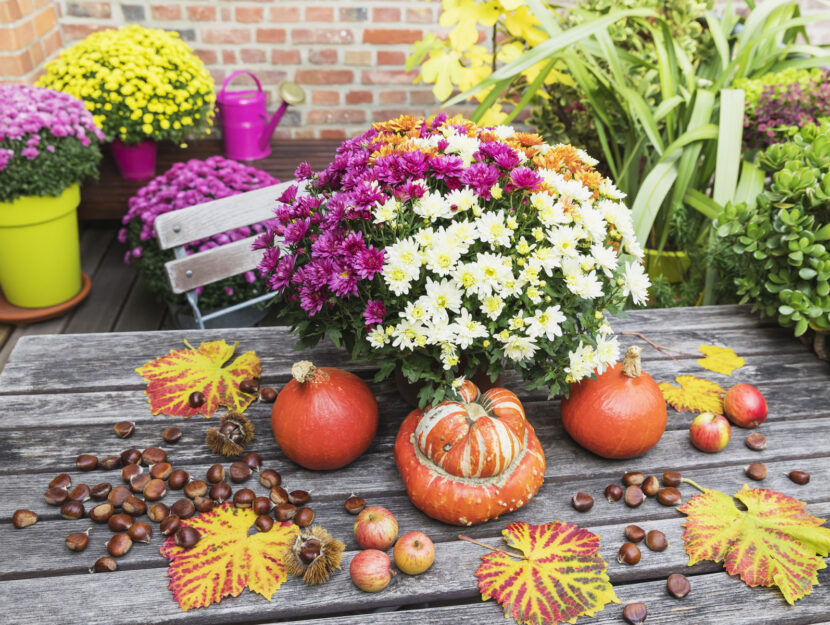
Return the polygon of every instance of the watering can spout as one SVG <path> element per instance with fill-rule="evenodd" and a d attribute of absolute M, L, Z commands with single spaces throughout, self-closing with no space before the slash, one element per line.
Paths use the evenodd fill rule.
<path fill-rule="evenodd" d="M 305 99 L 305 94 L 301 87 L 291 82 L 284 82 L 279 85 L 278 92 L 281 100 L 281 104 L 271 117 L 269 122 L 259 139 L 259 144 L 260 148 L 265 148 L 269 143 L 272 135 L 289 105 L 294 105 L 301 104 Z"/>

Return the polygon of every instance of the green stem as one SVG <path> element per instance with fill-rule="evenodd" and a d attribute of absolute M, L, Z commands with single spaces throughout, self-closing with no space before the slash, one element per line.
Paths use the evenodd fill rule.
<path fill-rule="evenodd" d="M 464 535 L 458 535 L 458 538 L 476 545 L 496 552 L 501 553 L 509 557 L 521 560 L 525 560 L 528 559 L 524 556 L 517 556 L 506 552 L 502 550 L 487 544 L 483 543 L 471 538 Z"/>
<path fill-rule="evenodd" d="M 682 481 L 694 487 L 703 493 L 707 493 L 707 489 L 704 488 L 692 480 L 688 478 L 683 478 Z"/>

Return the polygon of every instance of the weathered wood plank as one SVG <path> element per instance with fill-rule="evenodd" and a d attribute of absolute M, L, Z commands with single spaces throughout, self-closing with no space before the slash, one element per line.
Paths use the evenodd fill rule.
<path fill-rule="evenodd" d="M 34 337 L 24 340 L 11 356 L 8 364 L 0 375 L 0 393 L 76 390 L 99 390 L 125 387 L 140 388 L 142 380 L 134 371 L 136 367 L 173 349 L 182 348 L 185 337 L 193 345 L 223 336 L 229 341 L 239 341 L 238 352 L 255 348 L 262 364 L 264 380 L 275 383 L 287 380 L 292 364 L 300 359 L 309 359 L 321 366 L 340 366 L 365 377 L 371 377 L 377 369 L 373 364 L 349 362 L 345 354 L 326 340 L 311 350 L 294 351 L 295 340 L 286 327 L 231 329 L 224 331 L 179 331 L 153 333 L 97 334 L 73 337 L 66 335 L 52 338 Z M 747 365 L 733 374 L 734 379 L 751 383 L 765 379 L 794 380 L 830 375 L 830 367 L 815 357 L 807 347 L 775 330 L 757 329 L 706 331 L 673 331 L 669 337 L 657 332 L 649 333 L 663 343 L 670 340 L 675 348 L 693 353 L 701 343 L 716 343 L 731 346 L 747 360 Z M 692 355 L 670 360 L 650 348 L 644 352 L 645 368 L 665 381 L 680 373 L 709 374 L 698 366 Z M 623 347 L 639 341 L 635 337 L 621 336 L 620 341 Z M 519 387 L 517 380 L 508 376 L 505 381 Z M 758 378 L 759 372 L 776 374 Z M 652 362 L 661 364 L 657 370 Z"/>
<path fill-rule="evenodd" d="M 258 235 L 190 255 L 180 259 L 171 260 L 164 264 L 173 293 L 180 294 L 204 285 L 212 283 L 256 268 L 259 264 L 264 253 L 263 249 L 254 250 L 251 246 L 258 236 Z"/>
<path fill-rule="evenodd" d="M 345 542 L 349 551 L 359 549 L 352 536 L 353 517 L 343 511 L 343 502 L 353 492 L 357 492 L 373 505 L 382 505 L 395 514 L 402 533 L 415 528 L 428 534 L 436 544 L 456 541 L 459 531 L 478 539 L 497 539 L 506 523 L 517 521 L 540 523 L 558 519 L 599 527 L 610 526 L 599 533 L 618 547 L 622 541 L 622 529 L 626 524 L 635 523 L 647 529 L 658 528 L 658 524 L 674 524 L 683 519 L 677 511 L 649 499 L 637 509 L 628 508 L 621 502 L 609 503 L 601 493 L 609 482 L 619 483 L 622 471 L 613 478 L 578 477 L 565 482 L 548 481 L 530 504 L 510 516 L 470 528 L 458 528 L 430 519 L 414 507 L 403 492 L 399 479 L 389 484 L 376 481 L 371 490 L 354 490 L 346 480 L 330 478 L 314 490 L 311 505 L 315 511 L 315 520 Z M 82 572 L 86 562 L 74 553 L 58 548 L 69 533 L 92 527 L 93 540 L 89 553 L 103 552 L 103 544 L 111 534 L 106 527 L 98 526 L 86 519 L 67 521 L 59 516 L 57 508 L 46 505 L 40 496 L 52 474 L 38 480 L 22 475 L 4 480 L 0 487 L 0 518 L 8 519 L 15 509 L 22 507 L 36 511 L 42 518 L 34 527 L 16 531 L 0 531 L 0 552 L 12 557 L 0 558 L 0 578 Z M 808 502 L 808 510 L 819 515 L 830 512 L 830 493 L 825 486 L 830 476 L 830 462 L 825 458 L 796 461 L 768 462 L 769 477 L 760 483 L 751 485 L 780 491 Z M 726 466 L 704 469 L 683 469 L 683 474 L 700 484 L 730 493 L 737 492 L 747 480 L 743 472 L 743 464 L 734 462 Z M 127 561 L 134 567 L 165 566 L 157 550 L 138 547 Z M 576 513 L 571 506 L 571 496 L 579 490 L 595 496 L 595 506 L 587 513 Z M 784 474 L 796 467 L 812 474 L 811 483 L 797 487 Z M 284 484 L 291 489 L 308 487 L 289 472 L 283 472 Z M 254 480 L 250 480 L 240 487 L 252 488 L 257 494 L 265 495 L 267 491 Z M 170 506 L 183 494 L 172 490 L 162 501 Z M 73 483 L 98 483 L 87 476 L 73 474 Z M 680 489 L 685 499 L 698 492 L 685 483 Z M 197 477 L 203 477 L 206 466 L 192 473 Z M 157 535 L 151 545 L 161 545 L 161 538 Z M 112 483 L 121 483 L 116 476 L 110 476 Z M 633 464 L 625 468 L 640 468 Z M 87 509 L 95 504 L 87 502 Z"/>
<path fill-rule="evenodd" d="M 167 311 L 166 306 L 158 301 L 155 296 L 147 287 L 142 280 L 136 279 L 113 328 L 114 332 L 153 331 L 159 329 Z"/>
<path fill-rule="evenodd" d="M 4 617 L 8 623 L 39 622 L 48 619 L 50 623 L 77 622 L 78 615 L 83 615 L 86 623 L 111 622 L 123 618 L 125 623 L 142 623 L 150 619 L 155 623 L 198 621 L 202 623 L 239 621 L 252 618 L 255 610 L 256 619 L 302 617 L 395 605 L 419 604 L 424 602 L 476 597 L 478 593 L 474 572 L 484 551 L 479 547 L 460 541 L 438 545 L 435 563 L 427 573 L 413 577 L 399 574 L 381 594 L 369 595 L 357 591 L 350 582 L 346 571 L 353 552 L 348 552 L 344 560 L 344 570 L 334 575 L 324 588 L 306 586 L 295 579 L 288 580 L 274 602 L 267 603 L 250 592 L 208 609 L 182 613 L 170 598 L 162 568 L 130 570 L 145 553 L 156 552 L 154 545 L 138 545 L 120 560 L 124 571 L 91 578 L 83 569 L 102 549 L 105 532 L 98 532 L 83 555 L 71 554 L 76 561 L 77 574 L 3 582 L 4 592 L 14 600 L 5 610 Z M 670 547 L 664 552 L 646 552 L 637 567 L 619 564 L 615 557 L 621 541 L 607 538 L 601 541 L 600 554 L 608 563 L 609 576 L 613 584 L 664 578 L 673 571 L 691 574 L 716 573 L 721 566 L 707 561 L 686 569 L 688 559 L 683 550 L 681 522 L 679 518 L 651 523 L 647 527 L 661 530 L 666 534 Z M 622 535 L 625 524 L 595 527 L 589 523 L 582 523 L 589 529 L 607 537 Z M 768 594 L 781 604 L 786 605 L 776 589 L 754 589 L 756 595 Z M 737 592 L 741 583 L 727 578 L 721 571 L 721 583 Z M 830 503 L 813 507 L 817 514 L 830 513 Z M 820 586 L 815 591 L 819 599 L 827 590 Z M 78 595 L 83 595 L 83 603 L 75 603 Z M 491 544 L 498 545 L 500 541 L 490 540 Z"/>

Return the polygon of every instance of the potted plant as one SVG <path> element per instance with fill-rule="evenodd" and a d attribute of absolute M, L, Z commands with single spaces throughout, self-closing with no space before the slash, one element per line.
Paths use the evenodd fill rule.
<path fill-rule="evenodd" d="M 22 308 L 45 308 L 70 300 L 81 291 L 82 279 L 76 210 L 80 200 L 79 184 L 87 177 L 97 177 L 97 169 L 101 156 L 99 145 L 104 136 L 81 101 L 67 94 L 48 89 L 23 85 L 2 84 L 0 88 L 0 287 L 9 303 Z"/>
<path fill-rule="evenodd" d="M 622 253 L 643 257 L 632 227 L 631 216 L 614 184 L 594 170 L 595 160 L 571 146 L 549 146 L 537 135 L 518 132 L 507 126 L 488 128 L 441 114 L 429 120 L 407 116 L 374 125 L 367 133 L 342 143 L 331 166 L 314 175 L 306 164 L 297 169 L 296 179 L 309 181 L 304 195 L 294 187 L 282 195 L 273 223 L 259 241 L 266 249 L 261 266 L 271 288 L 282 295 L 277 316 L 297 330 L 301 346 L 313 345 L 325 336 L 350 350 L 352 357 L 379 363 L 379 380 L 399 369 L 405 381 L 424 383 L 417 397 L 421 405 L 440 400 L 455 378 L 483 372 L 493 381 L 508 362 L 531 386 L 554 394 L 616 361 L 619 349 L 604 316 L 630 295 L 637 304 L 645 302 L 649 281 L 639 260 L 624 261 Z"/>
<path fill-rule="evenodd" d="M 179 325 L 186 327 L 196 326 L 184 295 L 173 295 L 164 265 L 175 257 L 172 250 L 161 250 L 156 240 L 154 222 L 158 215 L 278 183 L 276 179 L 265 172 L 215 155 L 203 161 L 195 159 L 174 164 L 168 171 L 152 180 L 129 199 L 129 210 L 122 220 L 123 226 L 118 235 L 120 241 L 128 246 L 124 261 L 135 266 L 144 282 L 160 301 L 169 305 Z M 266 283 L 252 270 L 242 275 L 229 278 L 198 288 L 200 307 L 206 311 L 215 310 L 248 300 L 267 291 Z M 263 224 L 254 224 L 213 236 L 186 246 L 186 252 L 190 254 L 230 243 L 266 231 Z M 255 309 L 243 309 L 234 317 L 230 315 L 217 318 L 214 324 L 251 325 L 263 317 L 264 313 Z"/>
<path fill-rule="evenodd" d="M 83 100 L 111 143 L 112 154 L 124 178 L 130 180 L 145 180 L 155 175 L 156 143 L 166 139 L 180 144 L 186 139 L 207 134 L 212 123 L 215 85 L 212 78 L 202 62 L 176 32 L 130 25 L 116 29 L 109 29 L 93 33 L 83 40 L 62 51 L 57 58 L 47 64 L 38 84 L 69 93 Z"/>

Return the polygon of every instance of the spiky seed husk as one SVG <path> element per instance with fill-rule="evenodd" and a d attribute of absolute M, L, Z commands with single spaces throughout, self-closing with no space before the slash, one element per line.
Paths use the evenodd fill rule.
<path fill-rule="evenodd" d="M 243 414 L 229 412 L 220 419 L 219 428 L 212 427 L 208 429 L 206 436 L 206 445 L 215 453 L 220 454 L 226 457 L 234 457 L 240 455 L 247 445 L 253 440 L 254 434 L 254 426 Z M 233 441 L 228 437 L 220 432 L 221 426 L 229 421 L 235 423 L 243 433 L 242 441 L 238 443 Z"/>
<path fill-rule="evenodd" d="M 299 534 L 295 540 L 294 544 L 283 553 L 283 562 L 289 574 L 302 578 L 307 585 L 317 585 L 327 582 L 333 570 L 340 569 L 342 554 L 345 549 L 345 544 L 341 541 L 333 538 L 329 532 L 321 526 L 315 525 Z M 321 544 L 320 555 L 311 564 L 307 565 L 300 560 L 299 553 L 306 541 L 313 538 L 319 540 Z"/>

